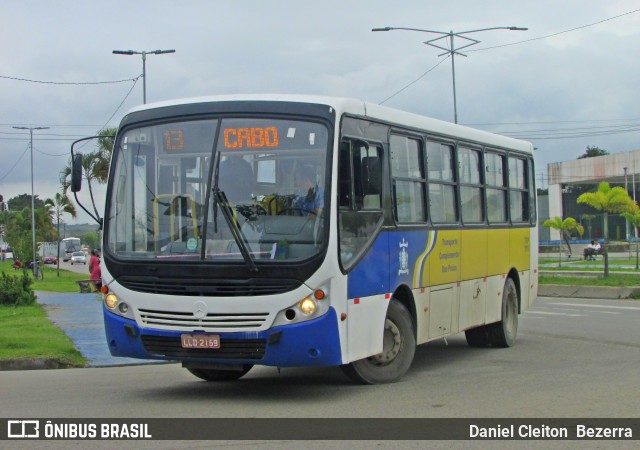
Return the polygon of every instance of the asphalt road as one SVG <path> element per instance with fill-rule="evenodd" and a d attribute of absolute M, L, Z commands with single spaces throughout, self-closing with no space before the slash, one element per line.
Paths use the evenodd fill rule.
<path fill-rule="evenodd" d="M 257 366 L 241 380 L 229 383 L 207 383 L 196 378 L 176 364 L 161 364 L 58 370 L 0 371 L 0 395 L 3 411 L 13 417 L 138 418 L 315 418 L 348 417 L 375 418 L 421 418 L 466 417 L 474 418 L 639 417 L 640 401 L 638 394 L 640 334 L 640 302 L 627 301 L 539 298 L 532 309 L 521 316 L 517 345 L 508 349 L 480 349 L 468 347 L 462 334 L 419 347 L 411 371 L 398 383 L 374 386 L 351 385 L 338 368 L 302 369 L 281 369 Z M 147 448 L 198 448 L 208 446 L 195 441 L 189 444 L 164 442 Z M 572 448 L 565 442 L 548 442 L 547 448 Z M 373 446 L 396 449 L 399 443 L 383 442 Z M 263 448 L 281 448 L 283 443 L 264 442 Z M 452 443 L 441 442 L 431 447 L 452 448 Z M 223 445 L 244 448 L 244 443 L 234 442 Z M 405 441 L 401 448 L 420 448 Z M 514 448 L 501 441 L 499 448 Z M 346 448 L 334 443 L 329 448 Z"/>

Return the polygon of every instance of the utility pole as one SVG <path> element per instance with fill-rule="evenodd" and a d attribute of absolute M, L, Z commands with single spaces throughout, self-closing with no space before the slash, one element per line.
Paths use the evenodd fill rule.
<path fill-rule="evenodd" d="M 372 32 L 399 30 L 414 31 L 439 34 L 439 37 L 424 42 L 424 44 L 446 51 L 438 56 L 447 54 L 451 56 L 452 70 L 453 94 L 454 123 L 458 124 L 455 76 L 455 68 L 454 57 L 456 54 L 460 56 L 468 56 L 458 51 L 479 43 L 481 41 L 465 36 L 467 34 L 493 30 L 527 31 L 529 28 L 510 26 L 508 27 L 494 27 L 456 32 L 452 31 L 446 32 L 415 28 L 397 27 L 391 27 L 373 28 Z M 454 37 L 467 41 L 462 45 L 456 48 L 454 42 Z M 446 41 L 449 40 L 448 48 L 439 44 L 441 39 Z"/>
<path fill-rule="evenodd" d="M 29 130 L 30 134 L 30 142 L 31 164 L 31 209 L 32 241 L 32 258 L 33 264 L 32 269 L 35 274 L 36 260 L 36 250 L 35 227 L 35 212 L 34 189 L 34 185 L 33 142 L 33 130 L 45 130 L 50 128 L 48 127 L 21 127 L 15 126 L 12 128 L 23 130 Z"/>

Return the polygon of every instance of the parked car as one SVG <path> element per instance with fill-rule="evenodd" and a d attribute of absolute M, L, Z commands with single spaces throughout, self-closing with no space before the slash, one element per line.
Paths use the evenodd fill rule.
<path fill-rule="evenodd" d="M 57 262 L 57 257 L 53 256 L 44 256 L 42 259 L 44 264 L 56 264 Z"/>
<path fill-rule="evenodd" d="M 85 253 L 83 252 L 73 252 L 71 258 L 71 265 L 76 264 L 85 264 L 85 266 L 87 262 Z"/>

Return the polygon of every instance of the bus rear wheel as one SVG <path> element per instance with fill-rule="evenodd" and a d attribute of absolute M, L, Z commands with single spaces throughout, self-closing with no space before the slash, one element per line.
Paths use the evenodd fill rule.
<path fill-rule="evenodd" d="M 490 341 L 488 333 L 487 326 L 484 325 L 482 326 L 466 330 L 465 335 L 468 345 L 472 347 L 487 347 L 490 345 Z"/>
<path fill-rule="evenodd" d="M 194 368 L 186 367 L 188 371 L 197 377 L 206 381 L 232 381 L 240 378 L 250 371 L 253 365 L 249 364 L 244 364 L 239 370 L 231 369 L 214 369 Z"/>
<path fill-rule="evenodd" d="M 488 335 L 491 345 L 495 347 L 500 347 L 504 348 L 513 346 L 516 338 L 518 325 L 518 293 L 513 279 L 508 278 L 504 287 L 502 299 L 502 320 L 489 326 L 488 331 Z"/>
<path fill-rule="evenodd" d="M 361 384 L 375 384 L 392 382 L 402 377 L 408 370 L 414 358 L 416 346 L 416 339 L 413 329 L 413 322 L 410 314 L 404 306 L 397 299 L 392 299 L 389 304 L 384 326 L 383 351 L 379 354 L 350 363 L 341 367 L 345 374 L 352 380 Z"/>

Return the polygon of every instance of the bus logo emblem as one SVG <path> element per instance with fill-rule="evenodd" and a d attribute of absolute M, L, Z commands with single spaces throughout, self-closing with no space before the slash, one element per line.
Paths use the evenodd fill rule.
<path fill-rule="evenodd" d="M 410 244 L 403 238 L 399 245 L 400 249 L 399 256 L 399 266 L 398 275 L 409 274 L 409 257 L 407 249 Z"/>
<path fill-rule="evenodd" d="M 195 303 L 194 304 L 194 312 L 193 314 L 196 319 L 202 319 L 206 317 L 207 315 L 207 310 L 206 305 L 203 301 L 199 301 Z"/>

